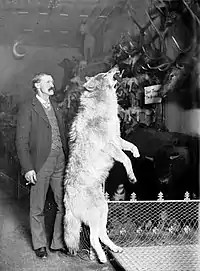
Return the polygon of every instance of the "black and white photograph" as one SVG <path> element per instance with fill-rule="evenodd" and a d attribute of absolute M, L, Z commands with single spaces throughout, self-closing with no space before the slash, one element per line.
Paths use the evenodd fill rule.
<path fill-rule="evenodd" d="M 200 0 L 0 0 L 0 271 L 200 271 L 200 159 Z"/>

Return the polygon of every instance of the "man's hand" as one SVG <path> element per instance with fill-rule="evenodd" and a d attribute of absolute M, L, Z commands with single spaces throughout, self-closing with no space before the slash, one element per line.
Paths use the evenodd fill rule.
<path fill-rule="evenodd" d="M 27 182 L 26 181 L 26 185 L 33 184 L 33 185 L 36 184 L 37 180 L 36 173 L 34 170 L 32 170 L 28 171 L 25 175 L 25 178 Z"/>

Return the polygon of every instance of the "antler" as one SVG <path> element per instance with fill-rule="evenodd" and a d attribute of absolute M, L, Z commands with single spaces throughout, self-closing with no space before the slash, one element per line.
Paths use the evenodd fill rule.
<path fill-rule="evenodd" d="M 179 51 L 184 54 L 185 53 L 191 50 L 192 46 L 192 44 L 187 47 L 189 48 L 184 49 L 186 50 L 181 49 L 177 41 L 173 35 L 172 38 L 172 39 Z"/>
<path fill-rule="evenodd" d="M 140 35 L 140 39 L 139 44 L 142 49 L 142 46 L 144 42 L 145 31 L 148 29 L 151 24 L 150 20 L 146 25 L 142 27 L 135 19 L 133 15 L 133 7 L 132 9 L 131 5 L 129 5 L 128 13 L 134 24 L 135 23 L 139 29 Z"/>
<path fill-rule="evenodd" d="M 152 26 L 153 26 L 159 37 L 161 41 L 161 43 L 163 47 L 162 49 L 163 49 L 162 53 L 164 54 L 165 53 L 166 55 L 166 50 L 167 52 L 164 36 L 165 36 L 167 31 L 169 30 L 167 28 L 165 31 L 163 36 L 162 34 L 158 29 L 154 23 L 151 17 L 147 11 L 144 13 L 146 13 Z"/>
<path fill-rule="evenodd" d="M 199 19 L 194 13 L 188 5 L 184 0 L 182 0 L 182 1 L 185 6 L 189 11 L 194 19 L 196 20 L 199 25 L 200 25 L 200 20 Z"/>
<path fill-rule="evenodd" d="M 137 26 L 139 29 L 140 34 L 139 41 L 139 45 L 140 49 L 142 49 L 145 54 L 149 59 L 154 60 L 156 59 L 157 60 L 163 57 L 164 56 L 156 57 L 157 58 L 148 55 L 144 46 L 144 39 L 146 30 L 147 30 L 152 24 L 156 31 L 156 35 L 150 40 L 152 41 L 147 42 L 147 46 L 154 42 L 157 37 L 158 36 L 162 42 L 163 48 L 163 54 L 166 53 L 166 46 L 164 41 L 164 37 L 168 29 L 163 33 L 163 37 L 162 35 L 155 25 L 153 21 L 159 17 L 159 15 L 154 17 L 153 20 L 150 16 L 148 12 L 146 12 L 149 18 L 149 22 L 144 26 L 142 27 L 135 19 L 133 15 L 134 10 L 133 9 L 131 5 L 129 3 L 127 0 L 128 8 L 129 6 L 128 13 L 132 20 Z M 163 13 L 161 9 L 158 9 L 161 14 L 163 15 Z"/>
<path fill-rule="evenodd" d="M 164 63 L 157 66 L 155 66 L 153 67 L 148 64 L 147 65 L 148 68 L 150 69 L 154 69 L 154 70 L 158 69 L 160 71 L 165 71 L 169 69 L 169 67 L 173 64 L 169 62 L 170 63 Z"/>

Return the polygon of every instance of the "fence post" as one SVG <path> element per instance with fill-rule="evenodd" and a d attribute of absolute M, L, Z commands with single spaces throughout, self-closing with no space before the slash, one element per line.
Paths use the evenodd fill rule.
<path fill-rule="evenodd" d="M 109 195 L 106 191 L 104 194 L 106 200 L 109 201 L 110 201 Z"/>
<path fill-rule="evenodd" d="M 133 192 L 131 195 L 130 199 L 131 203 L 133 201 L 137 201 L 136 193 Z"/>
<path fill-rule="evenodd" d="M 164 196 L 162 192 L 159 192 L 157 201 L 164 201 Z"/>
<path fill-rule="evenodd" d="M 190 195 L 188 191 L 186 191 L 186 193 L 184 195 L 184 201 L 186 201 L 190 200 Z"/>

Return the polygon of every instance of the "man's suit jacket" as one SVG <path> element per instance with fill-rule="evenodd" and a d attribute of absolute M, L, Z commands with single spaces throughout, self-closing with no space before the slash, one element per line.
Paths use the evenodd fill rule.
<path fill-rule="evenodd" d="M 48 119 L 46 114 L 41 104 L 35 96 L 21 105 L 19 109 L 17 121 L 16 138 L 16 146 L 18 155 L 22 169 L 22 172 L 25 173 L 31 170 L 35 170 L 37 172 L 41 169 L 45 162 L 48 157 L 51 150 L 52 136 L 51 126 Z M 57 120 L 64 152 L 67 158 L 67 140 L 65 135 L 66 133 L 63 119 L 62 114 L 59 109 L 56 102 L 51 99 L 51 103 L 55 113 Z"/>

